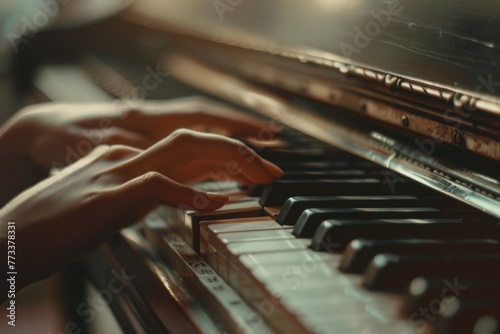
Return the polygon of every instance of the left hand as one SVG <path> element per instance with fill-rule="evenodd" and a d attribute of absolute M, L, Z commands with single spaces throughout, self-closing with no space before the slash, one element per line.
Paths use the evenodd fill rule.
<path fill-rule="evenodd" d="M 18 193 L 46 177 L 51 167 L 60 169 L 77 161 L 85 156 L 97 146 L 121 144 L 144 150 L 164 138 L 177 129 L 182 128 L 226 135 L 236 137 L 253 137 L 269 139 L 275 134 L 269 123 L 255 118 L 224 105 L 198 96 L 159 102 L 148 101 L 140 103 L 134 107 L 123 102 L 92 104 L 67 104 L 51 103 L 39 104 L 28 107 L 18 113 L 0 128 L 0 182 L 2 189 L 0 196 L 0 207 Z"/>
<path fill-rule="evenodd" d="M 260 157 L 240 141 L 218 135 L 202 133 L 184 129 L 179 129 L 146 150 L 120 145 L 101 145 L 77 162 L 21 193 L 0 209 L 0 253 L 7 255 L 8 221 L 15 222 L 16 267 L 20 277 L 16 285 L 17 289 L 53 274 L 70 261 L 96 247 L 114 232 L 133 223 L 158 204 L 201 211 L 210 211 L 221 207 L 229 198 L 224 195 L 191 188 L 188 184 L 209 177 L 211 173 L 227 172 L 229 178 L 236 181 L 269 184 L 284 173 L 277 166 Z M 1 256 L 0 263 L 1 268 L 7 268 L 7 256 Z M 7 281 L 0 281 L 1 301 Z"/>
<path fill-rule="evenodd" d="M 269 133 L 274 134 L 268 122 L 262 121 L 222 104 L 216 103 L 208 99 L 197 97 L 191 97 L 163 102 L 145 101 L 132 108 L 124 103 L 74 104 L 60 104 L 50 103 L 31 106 L 20 112 L 9 125 L 24 130 L 24 135 L 19 136 L 21 140 L 16 144 L 19 150 L 26 154 L 37 166 L 47 170 L 53 167 L 64 167 L 87 155 L 95 146 L 120 144 L 145 149 L 164 138 L 177 129 L 183 128 L 235 137 L 269 137 Z"/>

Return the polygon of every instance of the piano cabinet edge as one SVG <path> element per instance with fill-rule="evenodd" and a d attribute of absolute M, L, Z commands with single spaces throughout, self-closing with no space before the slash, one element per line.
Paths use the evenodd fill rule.
<path fill-rule="evenodd" d="M 145 242 L 137 230 L 127 229 L 113 236 L 97 250 L 85 257 L 83 261 L 90 280 L 95 285 L 97 290 L 108 295 L 101 290 L 110 291 L 110 284 L 118 280 L 121 283 L 114 283 L 115 286 L 120 285 L 125 288 L 110 295 L 109 305 L 121 327 L 125 333 L 216 333 L 220 332 L 201 305 L 197 304 L 196 300 L 182 285 L 181 281 L 174 278 L 175 273 L 168 268 L 152 262 L 148 256 L 136 242 Z"/>

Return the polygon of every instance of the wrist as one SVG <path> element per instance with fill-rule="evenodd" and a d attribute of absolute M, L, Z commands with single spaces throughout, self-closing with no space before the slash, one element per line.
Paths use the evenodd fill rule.
<path fill-rule="evenodd" d="M 16 115 L 4 124 L 0 129 L 0 183 L 3 189 L 0 195 L 0 207 L 23 190 L 37 182 L 42 178 L 46 176 L 46 171 L 42 170 L 33 160 L 29 154 L 29 144 L 35 137 L 36 133 L 28 120 L 22 115 Z"/>
<path fill-rule="evenodd" d="M 3 157 L 20 157 L 29 155 L 29 149 L 30 145 L 36 137 L 38 131 L 31 121 L 29 116 L 24 111 L 20 111 L 0 127 L 0 155 Z"/>

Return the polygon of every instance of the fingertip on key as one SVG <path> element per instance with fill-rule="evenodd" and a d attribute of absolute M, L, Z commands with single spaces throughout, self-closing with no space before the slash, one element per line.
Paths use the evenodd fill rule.
<path fill-rule="evenodd" d="M 205 192 L 207 198 L 214 202 L 221 203 L 226 203 L 229 199 L 230 198 L 226 195 L 218 193 L 212 192 Z"/>
<path fill-rule="evenodd" d="M 274 164 L 266 160 L 263 160 L 263 165 L 268 172 L 275 177 L 278 178 L 282 176 L 283 176 L 284 172 L 283 170 Z"/>

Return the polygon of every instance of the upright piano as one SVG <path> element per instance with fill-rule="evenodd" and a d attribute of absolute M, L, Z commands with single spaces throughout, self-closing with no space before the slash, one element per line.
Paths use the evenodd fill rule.
<path fill-rule="evenodd" d="M 217 98 L 234 104 L 270 121 L 257 140 L 248 139 L 248 145 L 286 171 L 283 177 L 269 186 L 255 185 L 244 189 L 220 176 L 196 186 L 230 194 L 231 201 L 216 212 L 204 213 L 161 206 L 136 225 L 117 234 L 84 261 L 97 288 L 105 289 L 113 273 L 124 271 L 133 278 L 124 283 L 125 290 L 109 299 L 109 304 L 126 333 L 500 333 L 500 166 L 500 3 L 495 1 L 327 0 L 205 0 L 139 0 L 118 17 L 119 24 L 129 36 L 131 53 L 151 55 L 148 66 L 159 68 L 173 78 Z M 116 98 L 140 94 L 141 76 L 128 76 L 111 59 L 92 55 L 84 58 L 80 67 L 103 92 Z M 38 79 L 43 93 L 44 75 L 58 72 L 54 67 Z M 163 91 L 145 91 L 148 98 L 162 96 Z"/>

